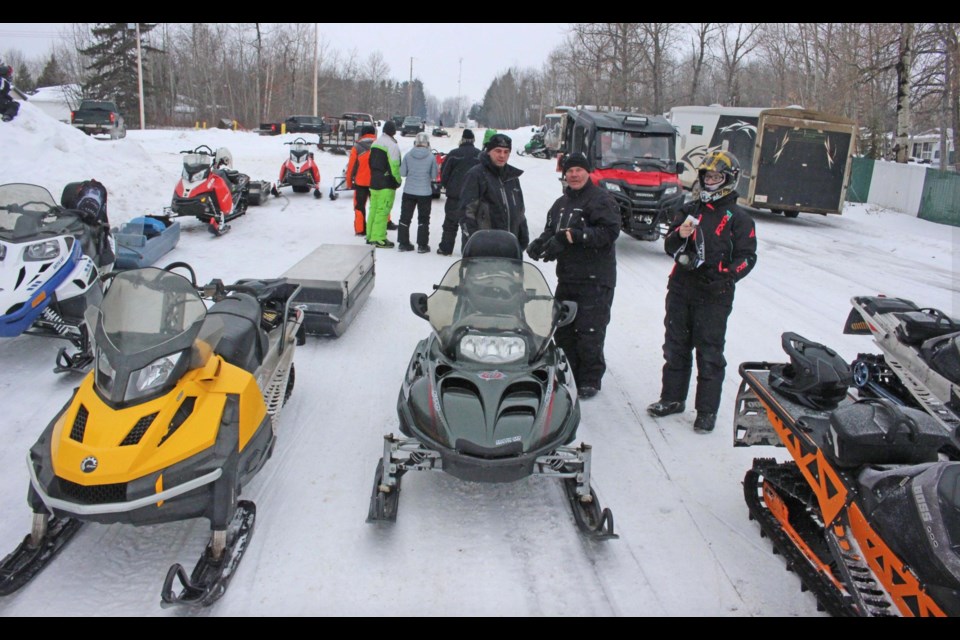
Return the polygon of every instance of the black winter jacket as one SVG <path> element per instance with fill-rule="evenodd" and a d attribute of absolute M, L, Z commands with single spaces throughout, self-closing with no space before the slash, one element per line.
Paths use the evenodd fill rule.
<path fill-rule="evenodd" d="M 615 242 L 621 231 L 621 216 L 615 199 L 605 190 L 588 181 L 579 191 L 566 187 L 562 196 L 556 200 L 548 212 L 544 230 L 537 240 L 545 244 L 562 229 L 570 228 L 575 236 L 573 245 L 562 239 L 564 249 L 557 258 L 556 275 L 560 283 L 596 283 L 615 288 L 617 272 Z"/>
<path fill-rule="evenodd" d="M 446 155 L 443 161 L 441 173 L 441 184 L 446 192 L 446 198 L 456 200 L 460 198 L 464 177 L 468 170 L 479 163 L 480 150 L 476 148 L 472 143 L 461 143 L 461 145 Z"/>
<path fill-rule="evenodd" d="M 517 236 L 522 250 L 529 245 L 529 232 L 525 212 L 525 207 L 519 178 L 523 171 L 508 164 L 501 168 L 495 165 L 487 153 L 480 155 L 480 163 L 469 169 L 465 175 L 462 189 L 460 194 L 461 208 L 464 214 L 462 224 L 467 236 L 479 229 L 498 229 L 507 230 Z"/>
<path fill-rule="evenodd" d="M 757 244 L 754 221 L 737 203 L 738 195 L 735 191 L 716 202 L 706 203 L 696 200 L 684 204 L 674 216 L 664 240 L 664 251 L 675 258 L 679 252 L 686 251 L 703 262 L 693 270 L 683 269 L 679 264 L 675 264 L 669 279 L 668 288 L 693 287 L 717 293 L 725 293 L 733 289 L 733 283 L 742 279 L 753 269 L 757 260 Z M 694 233 L 687 239 L 681 238 L 677 230 L 688 216 L 697 218 L 699 223 Z"/>

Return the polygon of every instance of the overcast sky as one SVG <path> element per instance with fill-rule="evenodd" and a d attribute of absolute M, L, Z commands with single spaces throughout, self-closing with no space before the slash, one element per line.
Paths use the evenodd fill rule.
<path fill-rule="evenodd" d="M 355 50 L 359 61 L 363 64 L 374 51 L 380 51 L 390 68 L 391 76 L 400 81 L 409 79 L 412 65 L 413 77 L 423 82 L 427 93 L 441 100 L 460 95 L 474 102 L 481 100 L 485 91 L 496 76 L 512 66 L 539 69 L 551 51 L 563 42 L 567 23 L 320 23 L 319 36 L 333 49 L 348 54 Z M 46 55 L 66 25 L 59 23 L 0 23 L 0 55 L 11 49 L 18 49 L 29 59 Z"/>

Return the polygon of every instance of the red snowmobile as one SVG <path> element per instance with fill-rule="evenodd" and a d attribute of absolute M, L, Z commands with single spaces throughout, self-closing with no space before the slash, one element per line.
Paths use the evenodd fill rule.
<path fill-rule="evenodd" d="M 222 235 L 231 229 L 227 222 L 244 214 L 249 204 L 260 205 L 264 182 L 250 181 L 250 177 L 233 169 L 232 154 L 223 146 L 215 152 L 207 145 L 201 145 L 192 150 L 180 151 L 183 155 L 183 169 L 181 177 L 176 186 L 171 205 L 165 212 L 169 216 L 193 216 L 208 225 L 208 230 L 215 235 Z"/>
<path fill-rule="evenodd" d="M 274 186 L 272 191 L 273 195 L 279 197 L 279 189 L 287 186 L 291 187 L 294 193 L 305 193 L 312 189 L 315 198 L 319 199 L 322 197 L 319 187 L 321 178 L 319 169 L 305 139 L 298 137 L 292 142 L 284 143 L 290 146 L 289 158 L 285 161 L 281 167 L 278 181 Z"/>

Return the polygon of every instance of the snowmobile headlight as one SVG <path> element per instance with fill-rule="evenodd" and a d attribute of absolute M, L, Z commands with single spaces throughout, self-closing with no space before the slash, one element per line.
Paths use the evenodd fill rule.
<path fill-rule="evenodd" d="M 26 247 L 24 257 L 24 261 L 43 261 L 53 259 L 59 255 L 60 251 L 59 245 L 57 241 L 51 240 L 32 244 Z"/>
<path fill-rule="evenodd" d="M 469 335 L 462 338 L 460 342 L 460 352 L 465 358 L 482 363 L 506 363 L 518 360 L 525 356 L 525 341 L 519 337 L 476 335 Z"/>
<path fill-rule="evenodd" d="M 98 350 L 96 373 L 96 383 L 104 395 L 109 397 L 112 391 L 115 381 L 116 371 L 111 365 L 105 354 L 102 350 Z"/>
<path fill-rule="evenodd" d="M 672 186 L 668 187 L 664 190 L 663 195 L 668 196 L 676 193 L 678 189 L 677 186 Z"/>
<path fill-rule="evenodd" d="M 124 402 L 148 395 L 162 387 L 168 380 L 182 356 L 182 352 L 160 357 L 145 367 L 132 373 L 125 393 Z"/>
<path fill-rule="evenodd" d="M 616 183 L 608 181 L 604 183 L 605 188 L 610 191 L 617 192 L 622 192 L 622 189 L 620 185 Z"/>

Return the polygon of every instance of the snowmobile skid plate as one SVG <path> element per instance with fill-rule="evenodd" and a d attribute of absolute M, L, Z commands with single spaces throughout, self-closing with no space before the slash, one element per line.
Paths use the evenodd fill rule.
<path fill-rule="evenodd" d="M 18 590 L 31 580 L 52 561 L 57 554 L 73 537 L 80 529 L 84 522 L 73 518 L 64 518 L 50 517 L 46 524 L 46 530 L 38 545 L 32 542 L 32 537 L 29 533 L 17 548 L 0 562 L 0 596 L 10 594 Z"/>
<path fill-rule="evenodd" d="M 226 532 L 226 546 L 219 560 L 213 560 L 211 541 L 198 561 L 189 577 L 181 564 L 174 564 L 169 568 L 161 593 L 161 606 L 165 608 L 175 606 L 206 607 L 211 605 L 223 596 L 239 564 L 248 545 L 254 527 L 256 511 L 254 503 L 250 501 L 239 501 L 234 517 Z M 183 588 L 178 595 L 173 592 L 175 579 L 179 581 Z"/>

